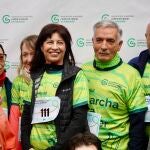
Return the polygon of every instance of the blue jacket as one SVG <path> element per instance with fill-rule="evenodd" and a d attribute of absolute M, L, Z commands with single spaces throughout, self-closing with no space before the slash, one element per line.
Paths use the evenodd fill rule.
<path fill-rule="evenodd" d="M 129 64 L 139 71 L 140 74 L 142 78 L 142 76 L 143 76 L 146 64 L 150 58 L 149 49 L 145 49 L 147 50 L 142 51 L 139 56 L 132 59 L 128 62 Z"/>

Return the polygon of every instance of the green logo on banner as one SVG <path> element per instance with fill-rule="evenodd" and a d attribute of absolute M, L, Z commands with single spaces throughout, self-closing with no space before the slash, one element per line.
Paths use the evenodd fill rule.
<path fill-rule="evenodd" d="M 78 40 L 77 38 L 77 43 L 78 47 L 83 47 L 85 45 L 85 41 L 84 38 L 79 38 Z"/>
<path fill-rule="evenodd" d="M 129 47 L 135 47 L 136 45 L 136 40 L 133 38 L 129 38 L 131 39 L 128 39 L 127 43 Z"/>
<path fill-rule="evenodd" d="M 6 23 L 10 23 L 10 15 L 4 15 L 2 18 L 3 22 Z"/>
<path fill-rule="evenodd" d="M 110 19 L 108 14 L 103 14 L 101 18 L 101 20 L 109 20 Z"/>
<path fill-rule="evenodd" d="M 5 67 L 4 67 L 6 71 L 11 67 L 11 65 L 9 61 L 6 61 L 5 63 Z"/>
<path fill-rule="evenodd" d="M 59 15 L 55 14 L 51 16 L 51 21 L 54 23 L 58 23 L 59 21 Z"/>

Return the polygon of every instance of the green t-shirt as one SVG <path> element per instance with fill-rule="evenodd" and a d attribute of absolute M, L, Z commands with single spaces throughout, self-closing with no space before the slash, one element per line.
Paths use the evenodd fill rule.
<path fill-rule="evenodd" d="M 35 150 L 43 150 L 55 145 L 57 141 L 56 134 L 56 129 L 53 121 L 49 121 L 51 122 L 45 123 L 33 124 L 30 139 L 31 144 Z M 55 71 L 50 73 L 49 75 L 46 71 L 44 74 L 37 92 L 37 98 L 40 97 L 48 97 L 55 96 L 56 92 L 56 91 L 61 80 L 62 72 L 60 71 Z M 76 77 L 74 82 L 73 95 L 73 106 L 74 108 L 77 107 L 84 105 L 88 103 L 89 96 L 88 83 L 83 72 L 84 71 L 79 71 Z"/>
<path fill-rule="evenodd" d="M 1 105 L 7 116 L 8 114 L 8 110 L 7 103 L 6 90 L 5 86 L 3 84 L 3 87 L 0 87 L 0 98 L 2 101 Z"/>
<path fill-rule="evenodd" d="M 81 66 L 88 80 L 89 86 L 90 97 L 89 101 L 89 105 L 90 111 L 97 113 L 101 115 L 101 123 L 99 132 L 98 137 L 102 142 L 102 149 L 107 150 L 127 150 L 129 139 L 129 124 L 130 126 L 129 118 L 129 114 L 136 113 L 148 109 L 145 102 L 144 91 L 141 85 L 141 79 L 138 72 L 133 68 L 127 64 L 123 63 L 118 67 L 111 69 L 113 70 L 102 71 L 96 70 L 93 66 L 93 62 L 89 62 Z"/>
<path fill-rule="evenodd" d="M 21 113 L 22 112 L 24 101 L 29 101 L 29 102 L 31 101 L 32 85 L 32 81 L 29 82 L 29 83 L 25 81 L 24 77 L 21 75 L 20 75 L 16 77 L 13 82 L 12 87 L 11 93 L 12 95 L 12 104 L 16 104 L 19 105 L 20 109 Z"/>
<path fill-rule="evenodd" d="M 150 95 L 150 79 L 149 81 L 150 77 L 150 62 L 148 62 L 145 67 L 144 73 L 142 78 L 143 86 L 144 84 L 145 95 Z"/>
<path fill-rule="evenodd" d="M 145 67 L 144 73 L 142 79 L 143 87 L 144 85 L 145 96 L 149 98 L 146 99 L 149 99 L 150 95 L 150 62 L 148 62 Z M 146 126 L 146 132 L 149 137 L 150 135 L 150 126 L 148 123 Z M 146 115 L 146 119 L 147 117 L 150 118 L 149 116 L 150 110 L 150 108 Z M 150 107 L 150 101 L 147 101 L 147 104 L 149 104 L 149 109 Z"/>

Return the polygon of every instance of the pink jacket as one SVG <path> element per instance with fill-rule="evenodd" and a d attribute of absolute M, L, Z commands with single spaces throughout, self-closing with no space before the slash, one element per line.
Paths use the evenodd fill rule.
<path fill-rule="evenodd" d="M 3 150 L 16 150 L 16 146 L 15 141 L 16 141 L 15 136 L 13 133 L 12 129 L 8 121 L 7 116 L 6 116 L 4 111 L 3 110 L 1 106 L 0 107 L 0 149 Z"/>

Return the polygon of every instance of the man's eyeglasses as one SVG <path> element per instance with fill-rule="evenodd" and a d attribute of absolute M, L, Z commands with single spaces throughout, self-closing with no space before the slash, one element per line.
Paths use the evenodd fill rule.
<path fill-rule="evenodd" d="M 5 61 L 7 56 L 7 54 L 0 54 L 0 61 Z"/>

